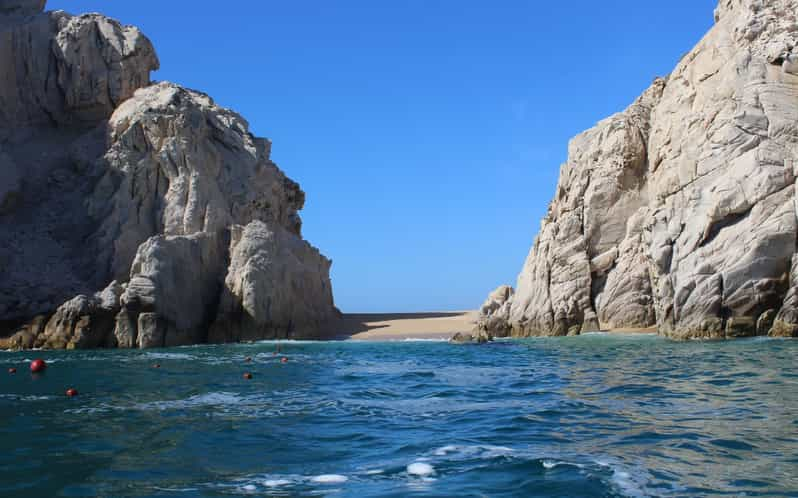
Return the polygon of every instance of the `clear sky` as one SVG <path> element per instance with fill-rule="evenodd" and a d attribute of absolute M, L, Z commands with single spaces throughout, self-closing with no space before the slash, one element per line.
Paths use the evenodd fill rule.
<path fill-rule="evenodd" d="M 658 75 L 666 75 L 711 26 L 716 0 L 671 0 L 665 3 L 636 0 L 578 0 L 545 2 L 533 0 L 273 0 L 50 0 L 47 7 L 77 13 L 96 11 L 140 27 L 154 43 L 162 65 L 153 79 L 173 81 L 205 92 L 247 118 L 255 134 L 273 139 L 273 160 L 308 193 L 303 214 L 305 237 L 333 260 L 332 276 L 336 303 L 344 312 L 459 310 L 477 308 L 490 290 L 503 283 L 514 284 L 555 188 L 560 163 L 565 160 L 569 138 L 630 104 Z"/>

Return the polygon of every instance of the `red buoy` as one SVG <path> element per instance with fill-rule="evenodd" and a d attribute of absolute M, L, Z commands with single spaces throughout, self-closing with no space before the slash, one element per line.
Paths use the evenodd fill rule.
<path fill-rule="evenodd" d="M 9 368 L 8 370 L 9 374 L 15 374 L 17 372 L 16 368 Z"/>
<path fill-rule="evenodd" d="M 288 362 L 288 358 L 284 357 L 282 357 L 281 360 L 282 363 L 286 363 Z"/>
<path fill-rule="evenodd" d="M 40 359 L 35 359 L 37 360 L 32 361 L 30 365 L 30 369 L 32 373 L 40 373 L 45 371 L 47 367 L 47 366 L 44 360 Z"/>
<path fill-rule="evenodd" d="M 71 388 L 66 391 L 66 395 L 69 397 L 73 397 L 78 395 L 78 391 L 76 389 L 72 388 Z"/>
<path fill-rule="evenodd" d="M 251 380 L 253 377 L 251 373 L 247 372 L 248 373 L 244 373 L 243 378 L 249 380 Z"/>

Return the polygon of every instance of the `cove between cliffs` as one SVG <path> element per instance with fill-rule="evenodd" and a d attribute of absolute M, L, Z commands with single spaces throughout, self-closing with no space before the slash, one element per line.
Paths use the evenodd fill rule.
<path fill-rule="evenodd" d="M 332 261 L 303 237 L 301 213 L 306 194 L 271 158 L 271 141 L 251 134 L 247 120 L 202 92 L 150 78 L 161 65 L 151 41 L 138 29 L 97 14 L 74 15 L 46 9 L 44 0 L 0 0 L 0 117 L 0 347 L 8 349 L 144 348 L 275 339 L 326 339 L 360 333 L 368 337 L 397 334 L 472 332 L 486 336 L 563 336 L 606 330 L 653 330 L 672 339 L 728 339 L 751 336 L 798 337 L 798 217 L 795 186 L 798 175 L 798 7 L 795 0 L 721 0 L 715 12 L 715 25 L 666 78 L 658 78 L 626 109 L 571 140 L 554 197 L 514 288 L 504 285 L 492 293 L 476 315 L 404 318 L 343 316 L 335 306 L 330 271 Z"/>

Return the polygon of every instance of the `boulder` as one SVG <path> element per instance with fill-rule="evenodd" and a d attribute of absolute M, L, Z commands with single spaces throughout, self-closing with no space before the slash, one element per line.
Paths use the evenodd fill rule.
<path fill-rule="evenodd" d="M 332 288 L 329 276 L 331 262 L 315 248 L 284 227 L 259 221 L 254 221 L 245 226 L 234 226 L 231 231 L 230 262 L 225 279 L 217 316 L 209 337 L 210 342 L 228 342 L 278 338 L 305 339 L 320 338 L 335 332 L 329 328 L 339 316 L 333 304 Z"/>
<path fill-rule="evenodd" d="M 47 321 L 47 316 L 43 315 L 39 315 L 21 326 L 13 327 L 10 331 L 4 330 L 4 337 L 0 337 L 0 349 L 16 351 L 35 348 L 37 339 L 43 334 Z"/>
<path fill-rule="evenodd" d="M 455 344 L 485 344 L 493 341 L 493 337 L 489 334 L 485 332 L 476 332 L 472 333 L 456 333 L 450 338 L 449 342 Z"/>
<path fill-rule="evenodd" d="M 48 349 L 85 349 L 116 346 L 112 333 L 114 318 L 119 308 L 119 297 L 122 292 L 121 286 L 114 280 L 105 290 L 92 296 L 77 296 L 60 306 L 47 322 L 43 330 L 37 337 L 33 346 Z"/>
<path fill-rule="evenodd" d="M 792 256 L 791 269 L 789 276 L 789 288 L 783 304 L 781 308 L 774 318 L 771 318 L 772 324 L 768 331 L 768 335 L 775 337 L 798 337 L 798 254 Z M 760 332 L 764 331 L 765 327 L 760 328 Z"/>
<path fill-rule="evenodd" d="M 131 96 L 135 90 L 150 83 L 150 72 L 159 68 L 159 62 L 150 41 L 136 28 L 122 25 L 116 21 L 97 14 L 91 14 L 75 17 L 59 11 L 4 22 L 0 19 L 0 122 L 7 127 L 22 127 L 54 124 L 76 126 L 91 126 L 108 117 L 118 105 Z M 17 0 L 0 4 L 0 10 L 30 14 L 40 12 L 44 2 Z"/>
<path fill-rule="evenodd" d="M 100 260 L 111 268 L 111 278 L 124 279 L 128 275 L 131 263 L 140 245 L 154 235 L 177 236 L 203 232 L 212 233 L 255 220 L 276 223 L 298 236 L 301 232 L 301 221 L 298 214 L 304 203 L 304 192 L 270 160 L 271 143 L 267 140 L 254 137 L 249 131 L 248 123 L 236 113 L 218 106 L 206 95 L 169 83 L 160 83 L 140 90 L 113 113 L 108 124 L 109 146 L 94 168 L 104 171 L 89 201 L 90 214 L 101 222 L 96 241 Z"/>
<path fill-rule="evenodd" d="M 515 292 L 513 288 L 507 285 L 501 285 L 491 293 L 481 307 L 479 316 L 476 322 L 473 332 L 478 335 L 482 334 L 500 337 L 507 337 L 510 333 L 510 329 L 508 325 L 509 315 Z"/>
<path fill-rule="evenodd" d="M 117 316 L 114 334 L 120 346 L 142 348 L 186 345 L 206 342 L 207 330 L 216 308 L 221 289 L 221 279 L 226 257 L 226 241 L 224 235 L 203 232 L 185 236 L 154 236 L 140 246 L 131 268 L 130 280 L 121 298 L 121 316 Z"/>

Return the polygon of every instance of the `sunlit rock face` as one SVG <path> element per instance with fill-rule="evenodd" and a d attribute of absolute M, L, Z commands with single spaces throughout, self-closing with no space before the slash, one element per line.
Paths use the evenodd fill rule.
<path fill-rule="evenodd" d="M 17 348 L 152 347 L 208 342 L 211 330 L 225 329 L 217 310 L 235 322 L 235 333 L 214 334 L 214 341 L 279 337 L 323 337 L 336 317 L 329 277 L 330 261 L 302 239 L 300 213 L 305 193 L 270 160 L 270 141 L 251 135 L 247 122 L 236 113 L 216 105 L 210 96 L 169 83 L 151 84 L 150 73 L 160 65 L 151 43 L 139 30 L 97 14 L 73 16 L 63 12 L 44 12 L 44 1 L 0 0 L 0 346 Z M 258 262 L 259 271 L 243 271 L 233 243 L 253 225 L 274 235 L 270 243 L 247 253 L 249 260 Z"/>
<path fill-rule="evenodd" d="M 675 338 L 730 338 L 752 335 L 793 335 L 798 328 L 798 308 L 795 303 L 796 203 L 795 182 L 798 150 L 798 0 L 722 0 L 715 12 L 716 25 L 680 62 L 669 77 L 657 80 L 632 106 L 572 140 L 567 163 L 563 165 L 555 196 L 518 280 L 516 293 L 505 308 L 484 313 L 479 326 L 520 336 L 576 334 L 601 328 L 642 328 L 656 325 L 662 334 Z"/>

